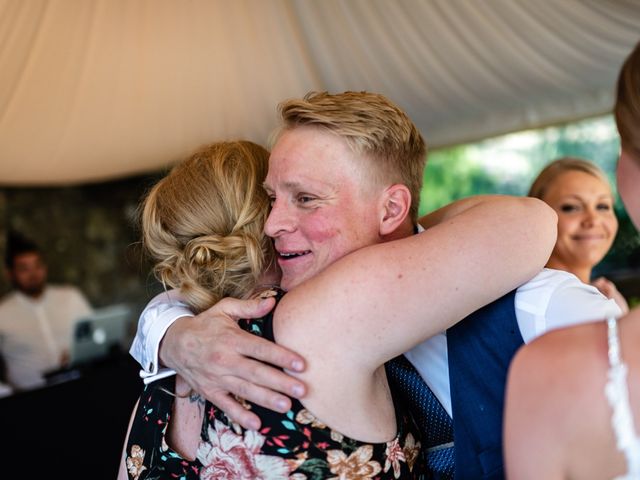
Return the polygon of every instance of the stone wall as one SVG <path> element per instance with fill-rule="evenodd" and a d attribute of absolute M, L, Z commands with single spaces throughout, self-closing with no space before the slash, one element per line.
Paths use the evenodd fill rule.
<path fill-rule="evenodd" d="M 129 303 L 137 310 L 141 309 L 151 297 L 160 291 L 160 286 L 150 273 L 150 266 L 140 247 L 137 208 L 144 194 L 160 177 L 161 173 L 154 175 L 142 176 L 96 184 L 54 188 L 0 188 L 0 251 L 4 257 L 6 250 L 6 233 L 10 230 L 16 230 L 36 242 L 44 252 L 49 269 L 49 283 L 68 283 L 76 285 L 84 292 L 95 307 L 124 302 Z M 9 291 L 11 287 L 5 275 L 0 275 L 0 296 Z M 5 269 L 3 260 L 2 265 L 3 274 Z"/>

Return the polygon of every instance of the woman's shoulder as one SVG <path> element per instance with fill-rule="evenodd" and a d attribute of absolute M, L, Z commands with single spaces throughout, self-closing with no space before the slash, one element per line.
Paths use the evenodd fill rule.
<path fill-rule="evenodd" d="M 607 338 L 607 327 L 605 321 L 596 321 L 590 323 L 565 327 L 545 333 L 520 349 L 515 356 L 510 368 L 511 376 L 526 375 L 527 379 L 532 381 L 531 386 L 540 385 L 546 385 L 545 390 L 549 393 L 554 392 L 556 386 L 559 394 L 570 391 L 568 387 L 572 386 L 576 389 L 586 379 L 594 377 L 594 368 L 599 365 L 606 370 L 608 349 Z M 563 377 L 564 386 L 552 380 Z"/>
<path fill-rule="evenodd" d="M 632 374 L 640 382 L 640 351 L 637 347 L 640 342 L 640 306 L 631 311 L 619 321 L 619 327 L 621 339 L 622 351 L 621 353 L 623 361 L 629 364 Z"/>
<path fill-rule="evenodd" d="M 619 318 L 619 323 L 623 328 L 627 329 L 627 334 L 635 337 L 640 334 L 640 307 L 637 307 L 629 311 L 629 313 L 620 319 Z"/>
<path fill-rule="evenodd" d="M 612 441 L 610 410 L 607 404 L 604 390 L 607 379 L 608 359 L 607 330 L 606 322 L 599 322 L 564 328 L 547 333 L 521 348 L 515 356 L 509 369 L 505 410 L 505 438 L 515 444 L 511 446 L 511 462 L 523 461 L 524 452 L 536 451 L 541 457 L 547 458 L 545 469 L 558 469 L 563 472 L 580 470 L 580 465 L 575 459 L 591 458 L 599 449 L 602 453 Z M 592 476 L 576 475 L 576 478 L 595 478 Z"/>
<path fill-rule="evenodd" d="M 608 360 L 607 327 L 605 322 L 594 322 L 589 324 L 563 328 L 547 333 L 521 348 L 514 357 L 509 370 L 507 394 L 511 404 L 509 408 L 523 412 L 527 411 L 528 423 L 533 429 L 537 425 L 553 425 L 556 432 L 556 440 L 571 437 L 583 429 L 584 418 L 602 417 L 605 407 L 604 386 L 607 378 Z"/>

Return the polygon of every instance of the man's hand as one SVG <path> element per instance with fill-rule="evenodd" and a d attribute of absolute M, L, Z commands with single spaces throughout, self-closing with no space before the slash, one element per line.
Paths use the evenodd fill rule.
<path fill-rule="evenodd" d="M 246 300 L 225 298 L 209 309 L 194 317 L 181 317 L 167 331 L 162 341 L 159 354 L 161 363 L 177 371 L 195 391 L 201 394 L 222 410 L 234 421 L 246 428 L 260 429 L 260 419 L 236 401 L 233 394 L 269 409 L 285 412 L 292 408 L 289 396 L 300 398 L 305 394 L 305 384 L 266 363 L 294 371 L 304 370 L 304 359 L 291 351 L 272 342 L 242 330 L 237 324 L 239 318 L 259 318 L 268 313 L 275 305 L 274 298 Z"/>
<path fill-rule="evenodd" d="M 623 315 L 627 315 L 629 308 L 625 298 L 622 295 L 617 289 L 614 283 L 604 277 L 600 277 L 592 282 L 592 285 L 596 287 L 599 291 L 609 299 L 613 299 L 620 308 Z"/>

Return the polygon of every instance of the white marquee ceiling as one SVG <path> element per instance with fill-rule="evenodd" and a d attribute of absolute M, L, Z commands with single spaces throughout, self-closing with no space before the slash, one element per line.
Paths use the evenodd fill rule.
<path fill-rule="evenodd" d="M 0 0 L 0 186 L 59 185 L 98 181 L 158 170 L 181 158 L 203 143 L 228 138 L 246 138 L 265 144 L 276 123 L 276 103 L 315 90 L 366 90 L 384 93 L 408 111 L 432 148 L 525 128 L 610 112 L 617 72 L 624 58 L 640 38 L 640 0 L 117 0 Z"/>

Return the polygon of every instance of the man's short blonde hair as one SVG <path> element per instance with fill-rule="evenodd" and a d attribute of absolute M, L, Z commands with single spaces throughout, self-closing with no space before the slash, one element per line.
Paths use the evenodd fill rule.
<path fill-rule="evenodd" d="M 343 93 L 311 92 L 301 99 L 294 99 L 282 102 L 279 107 L 282 124 L 276 135 L 274 141 L 285 131 L 304 126 L 316 127 L 332 133 L 345 140 L 354 153 L 365 158 L 372 164 L 366 171 L 375 184 L 403 184 L 408 187 L 412 197 L 410 216 L 413 221 L 417 222 L 418 210 L 426 157 L 426 145 L 419 131 L 403 110 L 382 95 L 366 92 L 348 92 Z"/>

